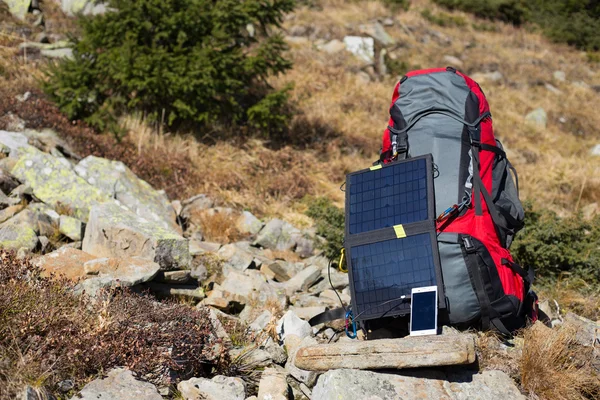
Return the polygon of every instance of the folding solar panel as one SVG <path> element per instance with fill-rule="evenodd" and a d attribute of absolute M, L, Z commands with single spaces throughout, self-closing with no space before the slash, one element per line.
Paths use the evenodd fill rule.
<path fill-rule="evenodd" d="M 431 154 L 401 161 L 388 165 L 352 173 L 347 176 L 346 201 L 346 243 L 354 317 L 361 321 L 410 313 L 410 300 L 411 288 L 438 285 L 439 308 L 445 308 L 445 297 L 443 291 L 434 217 L 433 171 Z"/>

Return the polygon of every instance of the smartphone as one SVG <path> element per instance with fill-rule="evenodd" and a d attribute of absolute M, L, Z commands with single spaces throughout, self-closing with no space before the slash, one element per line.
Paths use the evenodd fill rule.
<path fill-rule="evenodd" d="M 437 286 L 430 286 L 428 287 L 413 288 L 411 292 L 410 332 L 410 336 L 429 335 L 433 335 L 437 334 L 437 319 L 438 309 L 437 305 L 438 299 Z"/>

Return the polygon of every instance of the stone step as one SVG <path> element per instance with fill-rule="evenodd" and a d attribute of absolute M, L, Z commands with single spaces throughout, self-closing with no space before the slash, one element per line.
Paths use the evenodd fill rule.
<path fill-rule="evenodd" d="M 470 334 L 459 334 L 461 335 L 407 337 L 399 339 L 385 339 L 369 341 L 360 341 L 315 345 L 301 348 L 296 355 L 295 364 L 299 369 L 317 371 L 326 371 L 334 369 L 398 369 L 468 364 L 473 363 L 476 357 L 475 348 L 475 337 Z"/>

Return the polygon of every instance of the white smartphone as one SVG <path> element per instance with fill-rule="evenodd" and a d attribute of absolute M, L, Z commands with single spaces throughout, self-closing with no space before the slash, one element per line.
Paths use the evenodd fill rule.
<path fill-rule="evenodd" d="M 437 286 L 430 286 L 428 287 L 413 288 L 411 292 L 410 332 L 410 336 L 429 335 L 437 335 L 437 319 L 438 309 L 437 305 L 438 299 Z"/>

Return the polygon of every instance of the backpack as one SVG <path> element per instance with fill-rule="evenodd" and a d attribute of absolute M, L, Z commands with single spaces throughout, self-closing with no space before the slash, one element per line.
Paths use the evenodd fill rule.
<path fill-rule="evenodd" d="M 489 106 L 483 91 L 475 81 L 452 67 L 408 72 L 396 85 L 392 96 L 389 125 L 384 134 L 379 163 L 386 163 L 432 153 L 434 166 L 435 207 L 437 218 L 438 244 L 447 307 L 439 321 L 460 328 L 476 327 L 483 330 L 494 329 L 506 335 L 524 326 L 528 319 L 536 319 L 537 298 L 530 288 L 533 281 L 533 270 L 520 267 L 512 258 L 509 249 L 514 237 L 524 224 L 524 211 L 519 199 L 517 174 L 507 158 L 502 145 L 494 136 Z"/>

